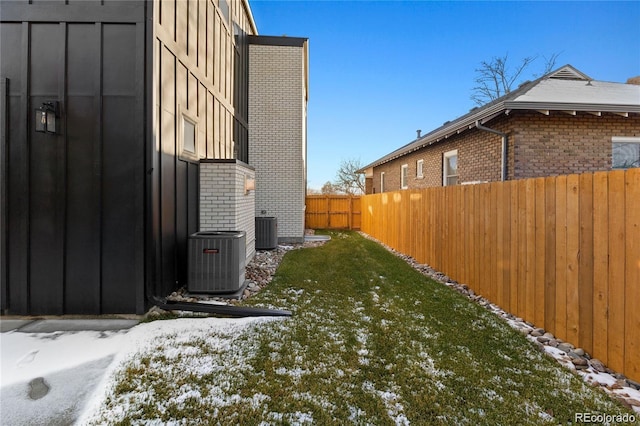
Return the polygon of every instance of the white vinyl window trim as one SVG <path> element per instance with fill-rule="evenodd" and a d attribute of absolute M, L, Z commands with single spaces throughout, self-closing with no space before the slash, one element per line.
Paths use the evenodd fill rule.
<path fill-rule="evenodd" d="M 424 160 L 420 159 L 422 160 L 418 160 L 416 164 L 416 177 L 418 178 L 422 178 L 424 177 L 423 170 L 424 164 Z"/>
<path fill-rule="evenodd" d="M 179 118 L 178 129 L 178 154 L 184 159 L 195 161 L 199 161 L 198 138 L 198 120 L 187 111 L 187 110 L 180 105 L 178 107 Z"/>
<path fill-rule="evenodd" d="M 408 187 L 408 164 L 405 164 L 401 166 L 401 189 L 407 189 Z"/>
<path fill-rule="evenodd" d="M 626 137 L 614 136 L 612 139 L 612 164 L 611 162 L 612 169 L 625 169 L 629 168 L 640 167 L 640 137 Z"/>
<path fill-rule="evenodd" d="M 443 186 L 454 185 L 458 183 L 458 150 L 451 150 L 443 154 Z"/>
<path fill-rule="evenodd" d="M 385 172 L 381 172 L 380 177 L 380 191 L 381 193 L 384 192 L 385 180 Z"/>

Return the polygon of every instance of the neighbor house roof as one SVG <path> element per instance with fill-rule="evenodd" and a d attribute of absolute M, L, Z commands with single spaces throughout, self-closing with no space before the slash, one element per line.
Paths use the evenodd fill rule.
<path fill-rule="evenodd" d="M 484 124 L 500 115 L 507 114 L 515 110 L 534 110 L 547 115 L 552 111 L 561 111 L 574 115 L 578 111 L 587 112 L 598 116 L 605 112 L 627 116 L 631 113 L 640 113 L 640 85 L 606 82 L 593 80 L 588 76 L 570 65 L 566 65 L 534 81 L 524 83 L 515 90 L 481 107 L 472 109 L 469 113 L 446 123 L 440 127 L 369 164 L 357 172 L 364 173 L 366 169 L 380 165 L 432 144 L 436 143 L 474 127 L 476 123 Z"/>

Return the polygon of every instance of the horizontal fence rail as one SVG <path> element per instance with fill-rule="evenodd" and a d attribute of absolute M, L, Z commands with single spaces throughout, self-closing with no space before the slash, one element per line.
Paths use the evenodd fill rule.
<path fill-rule="evenodd" d="M 326 195 L 311 195 L 306 197 L 305 226 L 309 229 L 360 229 L 361 223 L 361 198 L 354 196 Z"/>
<path fill-rule="evenodd" d="M 481 184 L 409 190 L 362 196 L 362 230 L 382 242 L 444 273 L 513 314 L 544 328 L 560 338 L 582 348 L 612 368 L 635 380 L 640 380 L 640 169 L 625 170 Z"/>

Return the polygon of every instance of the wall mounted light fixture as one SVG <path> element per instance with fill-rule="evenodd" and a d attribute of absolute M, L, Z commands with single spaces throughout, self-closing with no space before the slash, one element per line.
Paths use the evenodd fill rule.
<path fill-rule="evenodd" d="M 45 101 L 40 107 L 35 110 L 35 128 L 36 132 L 56 134 L 57 130 L 58 107 L 59 103 L 58 101 Z"/>

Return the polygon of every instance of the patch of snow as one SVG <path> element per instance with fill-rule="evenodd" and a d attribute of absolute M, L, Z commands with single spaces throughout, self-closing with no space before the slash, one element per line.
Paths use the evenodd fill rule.
<path fill-rule="evenodd" d="M 17 383 L 24 383 L 34 378 L 46 376 L 52 373 L 73 368 L 86 363 L 115 355 L 125 343 L 126 331 L 80 331 L 76 332 L 34 333 L 10 332 L 0 334 L 0 369 L 2 373 L 0 377 L 0 386 L 3 387 Z"/>

